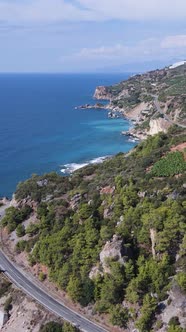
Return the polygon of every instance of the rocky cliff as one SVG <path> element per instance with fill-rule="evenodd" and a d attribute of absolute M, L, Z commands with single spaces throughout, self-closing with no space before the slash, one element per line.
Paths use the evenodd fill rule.
<path fill-rule="evenodd" d="M 150 129 L 148 133 L 148 134 L 152 136 L 153 135 L 158 134 L 156 133 L 162 132 L 166 133 L 168 129 L 171 125 L 171 123 L 167 121 L 168 120 L 161 118 L 157 118 L 159 119 L 151 119 L 149 123 Z"/>
<path fill-rule="evenodd" d="M 94 94 L 94 98 L 99 99 L 104 99 L 110 101 L 108 108 L 118 111 L 126 117 L 133 121 L 136 136 L 140 138 L 145 138 L 148 134 L 153 135 L 161 131 L 166 133 L 171 124 L 175 124 L 186 129 L 185 111 L 186 113 L 186 82 L 185 78 L 186 70 L 186 63 L 176 68 L 165 68 L 161 70 L 156 70 L 140 75 L 136 75 L 126 80 L 112 86 L 107 87 L 101 86 L 97 87 Z"/>
<path fill-rule="evenodd" d="M 110 100 L 112 98 L 112 94 L 109 91 L 108 87 L 102 86 L 98 86 L 95 91 L 94 95 L 94 99 L 95 98 L 99 100 Z"/>

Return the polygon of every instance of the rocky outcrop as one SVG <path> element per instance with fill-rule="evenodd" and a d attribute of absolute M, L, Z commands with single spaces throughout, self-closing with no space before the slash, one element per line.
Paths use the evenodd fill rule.
<path fill-rule="evenodd" d="M 109 100 L 112 98 L 112 94 L 109 91 L 107 87 L 103 86 L 98 86 L 95 91 L 94 96 L 95 99 L 102 100 Z"/>
<path fill-rule="evenodd" d="M 169 294 L 169 299 L 163 303 L 164 307 L 164 309 L 161 315 L 162 322 L 167 325 L 172 317 L 178 317 L 180 323 L 182 327 L 182 328 L 186 328 L 185 311 L 186 313 L 186 297 L 185 295 L 180 289 L 177 285 L 174 285 L 171 290 Z"/>
<path fill-rule="evenodd" d="M 89 278 L 92 280 L 97 278 L 99 275 L 103 276 L 103 272 L 101 270 L 100 264 L 99 266 L 94 266 L 91 270 L 89 274 Z"/>
<path fill-rule="evenodd" d="M 0 205 L 8 205 L 6 204 L 10 203 L 9 199 L 6 197 L 2 197 L 4 198 L 0 198 Z"/>
<path fill-rule="evenodd" d="M 78 193 L 77 193 L 71 198 L 70 205 L 71 209 L 73 210 L 77 209 L 82 198 L 82 194 Z"/>
<path fill-rule="evenodd" d="M 15 195 L 16 194 L 13 194 L 12 199 L 10 202 L 10 206 L 12 206 L 16 208 L 21 204 L 16 200 Z"/>
<path fill-rule="evenodd" d="M 130 254 L 128 249 L 123 245 L 123 241 L 116 235 L 114 235 L 112 239 L 113 240 L 107 241 L 102 250 L 100 253 L 100 261 L 97 266 L 92 267 L 91 272 L 90 270 L 89 277 L 90 279 L 94 279 L 99 275 L 103 275 L 104 273 L 108 273 L 108 275 L 111 271 L 110 270 L 109 261 L 113 261 L 113 260 L 118 262 L 122 265 L 124 265 Z"/>
<path fill-rule="evenodd" d="M 108 262 L 109 259 L 117 261 L 122 264 L 124 264 L 125 261 L 123 256 L 128 253 L 126 253 L 124 252 L 123 245 L 123 241 L 116 235 L 114 235 L 112 240 L 111 241 L 107 241 L 104 247 L 100 253 L 100 262 L 104 273 L 110 273 L 110 270 Z"/>
<path fill-rule="evenodd" d="M 107 106 L 101 103 L 97 103 L 93 105 L 89 104 L 81 105 L 74 108 L 77 109 L 86 109 L 84 110 L 89 109 L 106 109 L 107 107 Z"/>
<path fill-rule="evenodd" d="M 4 327 L 3 326 L 8 322 L 9 316 L 8 318 L 8 313 L 4 311 L 0 311 L 0 329 Z"/>
<path fill-rule="evenodd" d="M 149 132 L 147 133 L 152 136 L 160 132 L 162 132 L 166 133 L 168 130 L 168 129 L 172 124 L 165 119 L 163 118 L 159 118 L 155 119 L 151 119 L 149 124 L 150 128 Z"/>
<path fill-rule="evenodd" d="M 155 229 L 150 229 L 150 237 L 152 246 L 151 247 L 152 253 L 154 260 L 156 257 L 156 250 L 155 252 L 156 239 L 157 233 Z"/>
<path fill-rule="evenodd" d="M 112 195 L 113 194 L 115 190 L 115 186 L 111 187 L 112 186 L 108 186 L 101 188 L 100 193 L 100 195 L 107 194 L 111 194 Z"/>

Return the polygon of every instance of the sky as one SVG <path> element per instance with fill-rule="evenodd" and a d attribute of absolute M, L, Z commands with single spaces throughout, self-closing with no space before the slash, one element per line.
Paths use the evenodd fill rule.
<path fill-rule="evenodd" d="M 186 0 L 180 0 L 52 0 L 0 0 L 0 72 L 47 72 L 65 73 L 116 72 L 138 72 L 150 69 L 155 69 L 186 59 Z"/>

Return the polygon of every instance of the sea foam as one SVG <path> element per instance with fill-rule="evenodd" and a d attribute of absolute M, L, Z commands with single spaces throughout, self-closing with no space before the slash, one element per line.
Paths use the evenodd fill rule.
<path fill-rule="evenodd" d="M 98 157 L 86 162 L 82 163 L 71 163 L 63 165 L 63 168 L 61 170 L 62 173 L 68 175 L 66 174 L 71 174 L 79 169 L 80 169 L 91 164 L 99 164 L 101 163 L 105 160 L 111 157 L 112 156 L 105 156 L 101 157 Z"/>

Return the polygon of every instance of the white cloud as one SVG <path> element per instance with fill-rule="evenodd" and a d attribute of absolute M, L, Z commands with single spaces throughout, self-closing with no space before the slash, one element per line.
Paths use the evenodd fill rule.
<path fill-rule="evenodd" d="M 142 40 L 131 46 L 122 44 L 118 44 L 110 46 L 101 46 L 97 48 L 85 48 L 81 49 L 78 53 L 74 54 L 75 57 L 93 59 L 99 59 L 103 58 L 110 59 L 120 58 L 124 59 L 130 58 L 128 59 L 134 58 L 138 58 L 152 55 L 153 54 L 157 53 L 160 43 L 158 39 L 152 38 L 148 39 Z"/>
<path fill-rule="evenodd" d="M 84 58 L 94 59 L 95 58 L 111 58 L 121 56 L 121 54 L 125 53 L 126 55 L 130 50 L 130 48 L 126 46 L 119 44 L 117 44 L 113 46 L 101 46 L 97 48 L 84 48 L 79 51 L 76 55 L 77 57 Z"/>
<path fill-rule="evenodd" d="M 186 48 L 186 35 L 176 35 L 174 36 L 169 36 L 164 39 L 161 44 L 161 47 L 166 49 L 173 48 Z"/>
<path fill-rule="evenodd" d="M 66 20 L 69 21 L 89 21 L 117 19 L 132 20 L 146 20 L 148 21 L 154 19 L 156 20 L 163 19 L 173 20 L 186 18 L 186 0 L 177 0 L 176 3 L 170 4 L 170 0 L 100 0 L 79 0 L 75 1 L 81 6 L 78 6 L 73 3 L 68 2 L 64 0 L 28 0 L 30 1 L 19 0 L 19 2 L 8 2 L 5 0 L 0 0 L 0 20 L 11 21 L 11 22 L 22 21 L 46 22 Z"/>
<path fill-rule="evenodd" d="M 105 63 L 116 64 L 125 63 L 125 64 L 134 62 L 139 61 L 166 60 L 168 65 L 170 60 L 170 65 L 173 58 L 180 59 L 185 59 L 186 49 L 186 36 L 166 36 L 162 39 L 154 38 L 145 39 L 140 41 L 133 45 L 123 44 L 116 44 L 108 46 L 100 46 L 96 48 L 83 48 L 77 52 L 71 55 L 62 57 L 60 62 L 77 62 L 82 63 L 86 62 L 90 64 L 91 63 L 96 63 L 100 62 Z"/>

